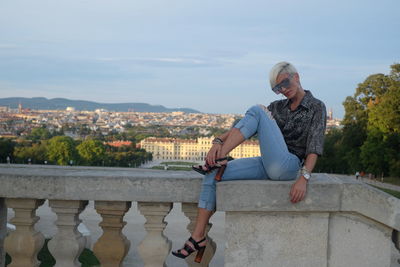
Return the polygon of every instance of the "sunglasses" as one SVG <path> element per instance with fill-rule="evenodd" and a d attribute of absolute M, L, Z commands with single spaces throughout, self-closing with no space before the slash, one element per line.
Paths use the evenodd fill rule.
<path fill-rule="evenodd" d="M 272 91 L 276 93 L 277 94 L 281 93 L 283 87 L 284 88 L 288 88 L 290 84 L 290 79 L 288 78 L 283 79 L 279 84 L 278 84 L 272 88 Z"/>

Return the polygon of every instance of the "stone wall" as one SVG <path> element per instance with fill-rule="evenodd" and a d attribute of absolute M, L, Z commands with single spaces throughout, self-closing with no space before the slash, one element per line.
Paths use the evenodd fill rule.
<path fill-rule="evenodd" d="M 217 189 L 217 209 L 226 212 L 226 221 L 225 228 L 227 243 L 225 254 L 225 266 L 233 267 L 240 266 L 254 266 L 273 267 L 277 266 L 310 267 L 388 267 L 400 266 L 396 261 L 391 260 L 395 244 L 392 240 L 393 232 L 397 235 L 399 227 L 400 200 L 381 191 L 356 181 L 343 179 L 323 174 L 316 174 L 309 183 L 307 197 L 301 202 L 292 205 L 289 199 L 289 193 L 292 182 L 281 181 L 236 181 L 219 183 Z"/>

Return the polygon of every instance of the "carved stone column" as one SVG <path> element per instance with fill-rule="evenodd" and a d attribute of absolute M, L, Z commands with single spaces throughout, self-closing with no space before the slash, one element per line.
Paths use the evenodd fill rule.
<path fill-rule="evenodd" d="M 6 236 L 7 232 L 7 208 L 5 204 L 5 200 L 4 198 L 0 198 L 0 267 L 4 267 L 5 265 L 5 257 L 4 240 Z"/>
<path fill-rule="evenodd" d="M 122 232 L 123 227 L 127 224 L 123 221 L 123 217 L 131 206 L 131 202 L 119 201 L 95 201 L 95 209 L 102 217 L 103 221 L 99 224 L 103 230 L 103 234 L 94 245 L 93 251 L 100 262 L 102 267 L 113 267 L 122 266 L 122 263 L 130 247 L 130 242 Z"/>
<path fill-rule="evenodd" d="M 138 208 L 141 214 L 146 218 L 146 222 L 144 226 L 147 232 L 147 234 L 144 239 L 140 244 L 138 248 L 139 253 L 144 263 L 144 267 L 156 267 L 165 266 L 164 263 L 171 249 L 171 243 L 166 236 L 164 236 L 163 232 L 167 224 L 164 220 L 171 210 L 174 203 L 162 203 L 154 202 L 150 203 L 146 202 L 138 202 Z"/>
<path fill-rule="evenodd" d="M 196 263 L 194 260 L 196 252 L 192 253 L 192 255 L 191 255 L 185 259 L 188 265 L 188 266 L 192 267 L 199 266 L 208 266 L 213 257 L 214 257 L 216 249 L 216 243 L 208 236 L 208 232 L 209 232 L 213 224 L 209 223 L 206 227 L 205 233 L 207 238 L 207 246 L 203 256 L 202 259 L 201 263 Z M 197 219 L 197 215 L 198 209 L 197 204 L 193 203 L 182 203 L 182 211 L 186 217 L 188 217 L 190 222 L 187 226 L 187 230 L 191 233 L 193 232 L 196 224 Z"/>
<path fill-rule="evenodd" d="M 64 267 L 81 266 L 78 259 L 85 245 L 85 240 L 77 229 L 77 228 L 81 221 L 78 216 L 84 209 L 88 203 L 88 201 L 69 200 L 49 200 L 49 205 L 53 211 L 57 214 L 57 219 L 56 224 L 58 228 L 57 234 L 49 241 L 48 246 L 49 250 L 55 259 L 56 261 L 56 267 Z"/>
<path fill-rule="evenodd" d="M 34 224 L 40 219 L 36 214 L 36 209 L 45 202 L 44 200 L 32 199 L 22 199 L 10 198 L 5 200 L 7 206 L 15 211 L 15 217 L 10 222 L 16 226 L 16 230 L 6 237 L 5 246 L 7 253 L 11 256 L 12 260 L 11 264 L 7 267 L 35 267 L 40 265 L 37 259 L 37 254 L 44 244 L 44 237 L 41 233 L 34 230 Z"/>

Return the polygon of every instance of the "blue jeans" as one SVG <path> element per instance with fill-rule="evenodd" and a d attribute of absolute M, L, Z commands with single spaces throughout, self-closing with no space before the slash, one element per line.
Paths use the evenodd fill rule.
<path fill-rule="evenodd" d="M 299 170 L 301 166 L 301 162 L 297 156 L 289 152 L 281 131 L 269 111 L 261 105 L 257 105 L 250 108 L 246 113 L 243 119 L 238 122 L 234 127 L 239 129 L 246 140 L 257 133 L 259 139 L 261 156 L 257 157 L 237 159 L 229 162 L 222 177 L 221 181 L 240 180 L 292 180 L 296 179 Z M 215 177 L 217 169 L 204 176 L 198 206 L 199 208 L 203 208 L 211 211 L 216 209 L 216 184 Z"/>

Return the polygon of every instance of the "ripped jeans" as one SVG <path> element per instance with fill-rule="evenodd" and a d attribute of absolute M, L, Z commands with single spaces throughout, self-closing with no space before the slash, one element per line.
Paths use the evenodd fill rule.
<path fill-rule="evenodd" d="M 297 178 L 298 172 L 301 167 L 301 162 L 297 156 L 289 152 L 281 131 L 269 111 L 263 105 L 255 105 L 248 110 L 243 119 L 238 122 L 234 127 L 239 129 L 246 140 L 256 133 L 258 134 L 261 156 L 259 157 L 243 158 L 234 160 L 229 162 L 222 177 L 221 181 L 240 180 L 293 180 Z M 204 176 L 198 206 L 199 208 L 203 208 L 211 211 L 216 209 L 216 184 L 215 177 L 217 169 Z"/>

